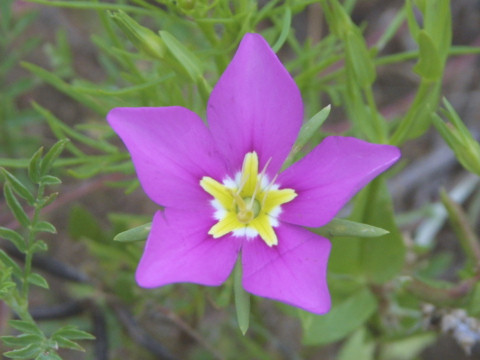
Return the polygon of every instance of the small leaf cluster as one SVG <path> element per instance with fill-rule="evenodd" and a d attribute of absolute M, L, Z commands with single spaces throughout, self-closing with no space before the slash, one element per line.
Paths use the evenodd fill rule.
<path fill-rule="evenodd" d="M 47 338 L 43 332 L 32 322 L 20 320 L 10 320 L 9 325 L 21 333 L 19 336 L 3 336 L 1 339 L 6 346 L 17 349 L 4 353 L 5 356 L 11 359 L 24 359 L 47 360 L 61 360 L 61 357 L 55 352 L 60 348 L 70 349 L 80 351 L 86 351 L 75 341 L 82 340 L 91 340 L 95 337 L 86 332 L 69 325 L 63 327 L 53 332 L 51 336 Z"/>

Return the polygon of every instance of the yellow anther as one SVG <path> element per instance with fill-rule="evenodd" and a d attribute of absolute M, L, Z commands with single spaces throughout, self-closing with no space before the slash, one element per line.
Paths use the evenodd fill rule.
<path fill-rule="evenodd" d="M 235 234 L 237 230 L 242 230 L 241 234 L 258 234 L 268 246 L 273 246 L 279 243 L 273 227 L 279 223 L 275 219 L 279 212 L 275 210 L 281 205 L 294 199 L 297 195 L 293 189 L 272 189 L 277 176 L 264 187 L 262 185 L 266 176 L 266 171 L 271 159 L 269 159 L 259 174 L 258 170 L 259 162 L 256 152 L 249 152 L 245 156 L 242 166 L 241 174 L 236 177 L 238 183 L 233 186 L 230 179 L 223 184 L 209 177 L 203 177 L 200 184 L 203 189 L 217 200 L 213 204 L 221 215 L 216 215 L 218 222 L 209 230 L 209 234 L 216 238 L 223 236 L 231 232 Z M 217 209 L 220 204 L 221 209 Z"/>

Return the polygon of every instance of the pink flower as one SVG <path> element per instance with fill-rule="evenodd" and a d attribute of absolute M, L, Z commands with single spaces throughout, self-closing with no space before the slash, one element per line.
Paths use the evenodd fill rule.
<path fill-rule="evenodd" d="M 323 226 L 328 223 L 359 189 L 398 160 L 401 152 L 393 146 L 371 144 L 357 139 L 344 137 L 328 137 L 304 158 L 280 173 L 281 167 L 292 147 L 302 125 L 303 107 L 300 93 L 293 80 L 264 39 L 258 34 L 246 34 L 232 61 L 212 91 L 207 108 L 208 128 L 198 115 L 182 107 L 115 108 L 108 114 L 108 122 L 122 139 L 131 154 L 140 182 L 149 197 L 164 208 L 155 214 L 151 231 L 136 273 L 136 280 L 140 286 L 150 288 L 178 282 L 188 282 L 206 285 L 220 285 L 228 278 L 240 252 L 242 257 L 243 286 L 247 292 L 280 301 L 320 314 L 329 311 L 330 301 L 326 278 L 327 264 L 331 246 L 330 241 L 303 228 Z"/>

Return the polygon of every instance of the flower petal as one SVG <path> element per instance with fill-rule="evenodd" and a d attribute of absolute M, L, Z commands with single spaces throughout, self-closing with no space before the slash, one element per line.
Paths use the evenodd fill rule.
<path fill-rule="evenodd" d="M 246 34 L 240 44 L 235 56 L 214 88 L 210 97 L 207 109 L 207 118 L 214 138 L 225 157 L 229 162 L 231 174 L 240 171 L 245 154 L 251 151 L 256 151 L 259 156 L 260 169 L 272 158 L 267 170 L 268 175 L 275 175 L 279 170 L 290 150 L 298 134 L 301 125 L 303 114 L 303 106 L 300 93 L 295 83 L 265 40 L 259 34 Z"/>
<path fill-rule="evenodd" d="M 281 224 L 276 230 L 278 237 L 278 245 L 270 247 L 258 238 L 244 242 L 242 253 L 243 277 L 243 285 L 245 290 L 256 295 L 281 301 L 317 314 L 326 313 L 330 307 L 330 297 L 327 286 L 326 275 L 328 258 L 331 246 L 329 240 L 312 233 L 300 227 L 288 224 Z"/>
<path fill-rule="evenodd" d="M 278 182 L 280 186 L 293 189 L 299 195 L 292 201 L 283 205 L 279 220 L 304 226 L 317 227 L 327 224 L 349 200 L 363 187 L 371 180 L 394 164 L 400 157 L 400 150 L 394 146 L 373 144 L 354 138 L 329 136 L 309 154 L 279 175 Z"/>
<path fill-rule="evenodd" d="M 139 180 L 148 196 L 157 203 L 163 206 L 182 208 L 191 208 L 209 201 L 209 196 L 199 185 L 201 178 L 206 175 L 220 179 L 225 176 L 225 166 L 215 150 L 210 133 L 198 115 L 187 109 L 180 107 L 171 107 L 155 108 L 115 108 L 108 114 L 107 119 L 112 127 L 124 142 L 131 155 Z"/>
<path fill-rule="evenodd" d="M 216 286 L 224 282 L 231 272 L 235 263 L 241 244 L 241 239 L 230 236 L 225 236 L 220 239 L 214 239 L 206 233 L 216 220 L 208 218 L 202 214 L 211 214 L 211 210 L 203 213 L 185 211 L 168 208 L 164 211 L 158 211 L 154 217 L 152 229 L 148 238 L 143 255 L 136 271 L 136 279 L 138 284 L 143 287 L 150 288 L 178 282 L 186 282 Z"/>

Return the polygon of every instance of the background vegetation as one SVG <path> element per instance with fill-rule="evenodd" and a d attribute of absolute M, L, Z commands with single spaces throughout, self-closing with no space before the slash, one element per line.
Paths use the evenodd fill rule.
<path fill-rule="evenodd" d="M 3 193 L 0 197 L 0 347 L 6 359 L 333 359 L 345 360 L 472 359 L 480 357 L 480 246 L 478 238 L 480 206 L 479 83 L 480 6 L 473 0 L 408 0 L 404 1 L 346 0 L 281 0 L 263 1 L 237 0 L 113 0 L 1 0 L 0 5 L 0 162 Z M 139 289 L 132 278 L 144 244 L 145 229 L 123 232 L 149 222 L 156 208 L 140 189 L 128 153 L 105 121 L 106 113 L 115 106 L 186 106 L 204 117 L 207 97 L 246 32 L 260 32 L 274 48 L 302 91 L 308 126 L 323 122 L 331 104 L 330 114 L 319 130 L 314 126 L 297 156 L 301 156 L 331 133 L 400 146 L 404 160 L 365 188 L 339 216 L 390 231 L 387 235 L 359 238 L 357 229 L 334 225 L 316 230 L 329 236 L 333 245 L 329 268 L 329 284 L 333 300 L 332 312 L 324 316 L 315 316 L 269 300 L 252 298 L 249 329 L 244 337 L 238 328 L 231 279 L 217 289 L 181 283 L 153 290 Z"/>

